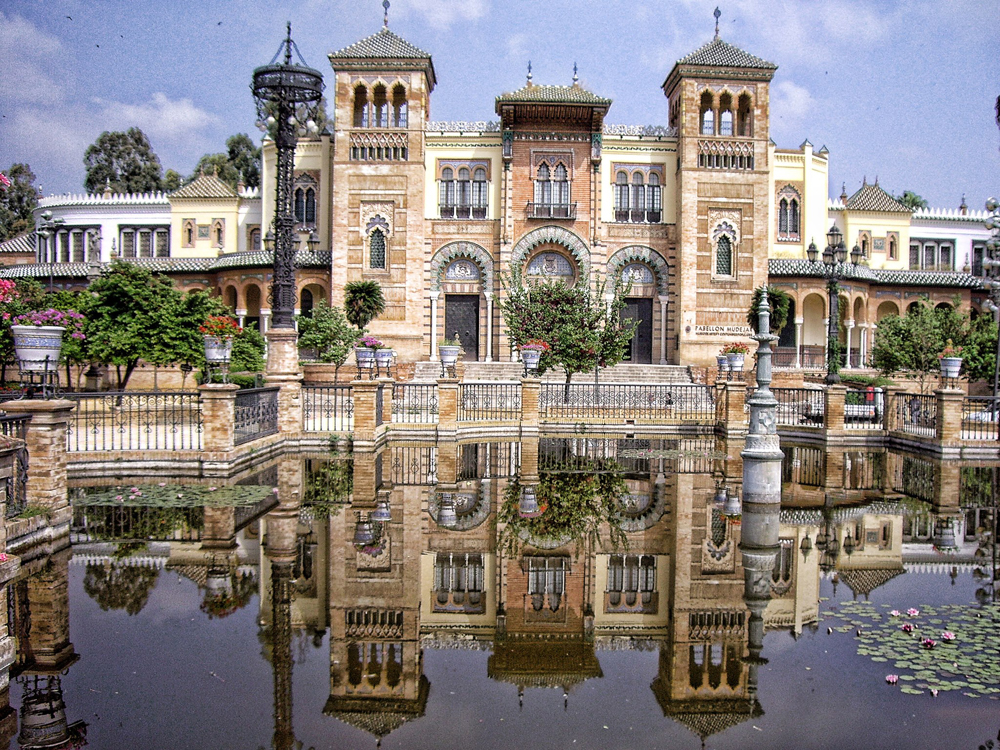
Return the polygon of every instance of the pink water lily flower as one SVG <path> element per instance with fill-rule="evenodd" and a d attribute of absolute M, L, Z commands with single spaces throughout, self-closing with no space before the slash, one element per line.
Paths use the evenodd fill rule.
<path fill-rule="evenodd" d="M 914 617 L 919 615 L 919 610 L 918 610 L 914 608 L 911 608 L 907 610 L 907 615 L 911 617 Z"/>
<path fill-rule="evenodd" d="M 899 617 L 901 614 L 900 610 L 892 609 L 889 614 L 893 617 Z"/>
<path fill-rule="evenodd" d="M 910 623 L 904 623 L 901 627 L 902 632 L 910 633 L 914 630 L 914 626 Z"/>
<path fill-rule="evenodd" d="M 888 674 L 885 678 L 886 682 L 893 685 L 898 683 L 898 675 L 892 674 Z"/>
<path fill-rule="evenodd" d="M 956 637 L 954 633 L 946 630 L 941 632 L 941 639 L 946 642 L 954 641 Z"/>
<path fill-rule="evenodd" d="M 931 649 L 937 645 L 936 641 L 930 638 L 924 638 L 921 642 L 921 644 L 924 648 Z"/>

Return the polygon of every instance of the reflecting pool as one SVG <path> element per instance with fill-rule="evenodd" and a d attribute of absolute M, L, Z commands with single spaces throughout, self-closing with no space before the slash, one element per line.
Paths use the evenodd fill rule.
<path fill-rule="evenodd" d="M 74 485 L 71 546 L 27 555 L 10 597 L 10 628 L 17 641 L 7 709 L 0 711 L 0 730 L 11 748 L 371 748 L 790 748 L 861 747 L 978 748 L 1000 731 L 1000 627 L 995 536 L 1000 468 L 867 449 L 785 444 L 779 548 L 764 579 L 743 568 L 751 517 L 742 515 L 740 446 L 712 437 L 576 436 L 515 441 L 390 443 L 376 451 L 289 456 L 219 486 L 123 478 Z"/>

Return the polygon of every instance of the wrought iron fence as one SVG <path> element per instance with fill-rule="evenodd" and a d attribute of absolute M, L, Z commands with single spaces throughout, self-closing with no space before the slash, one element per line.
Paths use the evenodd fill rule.
<path fill-rule="evenodd" d="M 902 393 L 894 394 L 890 408 L 892 421 L 890 427 L 910 434 L 927 437 L 934 437 L 936 433 L 937 412 L 936 399 L 933 395 Z"/>
<path fill-rule="evenodd" d="M 777 400 L 776 415 L 777 424 L 788 426 L 823 426 L 825 422 L 825 391 L 816 389 L 794 388 L 771 388 L 772 392 Z"/>
<path fill-rule="evenodd" d="M 264 387 L 266 388 L 243 389 L 236 392 L 234 423 L 234 445 L 240 445 L 278 432 L 278 387 Z"/>
<path fill-rule="evenodd" d="M 484 421 L 519 420 L 521 413 L 521 398 L 520 383 L 461 383 L 459 387 L 458 421 Z"/>
<path fill-rule="evenodd" d="M 845 396 L 844 417 L 845 429 L 879 429 L 883 427 L 884 421 L 884 393 L 881 388 L 873 388 L 869 389 L 847 389 Z"/>
<path fill-rule="evenodd" d="M 821 345 L 803 345 L 801 348 L 801 367 L 804 369 L 825 369 L 825 347 Z"/>
<path fill-rule="evenodd" d="M 437 483 L 437 446 L 418 446 L 400 445 L 390 448 L 390 472 L 391 480 L 394 486 L 414 486 L 433 485 Z"/>
<path fill-rule="evenodd" d="M 439 407 L 437 385 L 433 383 L 397 383 L 393 385 L 392 408 L 392 423 L 437 423 Z"/>
<path fill-rule="evenodd" d="M 776 368 L 794 368 L 796 364 L 797 347 L 779 347 L 775 348 L 772 359 L 772 365 Z"/>
<path fill-rule="evenodd" d="M 29 456 L 26 443 L 22 443 L 17 449 L 11 476 L 6 479 L 6 517 L 11 518 L 20 515 L 26 507 L 27 499 L 27 487 Z M 30 420 L 30 415 L 0 415 L 0 434 L 9 438 L 17 438 L 26 442 L 27 432 L 27 426 Z"/>
<path fill-rule="evenodd" d="M 75 402 L 76 408 L 70 418 L 67 433 L 67 449 L 72 452 L 132 450 L 201 450 L 203 429 L 200 398 L 198 392 L 129 392 L 67 393 L 61 397 Z"/>
<path fill-rule="evenodd" d="M 996 440 L 1000 438 L 1000 398 L 986 397 L 967 397 L 963 401 L 961 430 L 960 435 L 962 440 Z"/>
<path fill-rule="evenodd" d="M 347 432 L 353 430 L 353 421 L 354 407 L 352 395 L 352 388 L 350 383 L 324 386 L 302 386 L 304 431 Z"/>
<path fill-rule="evenodd" d="M 568 418 L 607 417 L 627 419 L 654 419 L 666 423 L 696 422 L 715 424 L 715 395 L 712 387 L 701 384 L 572 384 L 567 388 L 565 384 L 553 383 L 542 383 L 539 398 L 539 413 L 544 418 Z"/>

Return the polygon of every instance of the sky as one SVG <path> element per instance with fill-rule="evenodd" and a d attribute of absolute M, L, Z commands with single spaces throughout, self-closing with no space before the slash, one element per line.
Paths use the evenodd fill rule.
<path fill-rule="evenodd" d="M 956 208 L 964 192 L 971 209 L 981 210 L 986 197 L 1000 193 L 1000 138 L 994 108 L 1000 89 L 1000 35 L 996 34 L 996 4 L 979 0 L 728 0 L 393 0 L 389 13 L 390 29 L 432 55 L 439 83 L 431 98 L 431 120 L 494 119 L 494 97 L 523 85 L 529 59 L 536 83 L 569 84 L 577 63 L 582 86 L 613 100 L 607 123 L 666 124 L 668 111 L 660 86 L 676 60 L 711 40 L 714 30 L 713 9 L 721 6 L 721 38 L 779 66 L 771 86 L 771 136 L 780 148 L 797 148 L 805 140 L 830 149 L 831 197 L 875 179 L 892 194 L 912 189 L 936 207 Z M 253 69 L 270 61 L 283 38 L 286 20 L 308 65 L 330 74 L 327 54 L 378 31 L 384 14 L 380 0 L 157 0 L 1 0 L 0 5 L 0 170 L 20 161 L 31 166 L 45 195 L 83 191 L 83 152 L 103 131 L 138 126 L 147 134 L 164 167 L 189 175 L 202 154 L 223 151 L 227 136 L 243 131 L 260 140 L 249 86 Z"/>

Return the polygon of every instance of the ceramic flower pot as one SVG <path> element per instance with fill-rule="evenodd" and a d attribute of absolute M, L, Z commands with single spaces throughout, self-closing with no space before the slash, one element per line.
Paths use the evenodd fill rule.
<path fill-rule="evenodd" d="M 727 373 L 729 370 L 729 363 L 727 355 L 717 355 L 717 366 L 719 373 Z"/>
<path fill-rule="evenodd" d="M 208 335 L 204 335 L 204 347 L 206 362 L 209 364 L 225 364 L 230 362 L 232 350 L 233 342 L 232 338 L 225 338 Z"/>
<path fill-rule="evenodd" d="M 54 371 L 58 366 L 60 356 L 64 327 L 53 326 L 12 325 L 11 329 L 14 340 L 16 355 L 22 370 L 36 372 Z"/>
<path fill-rule="evenodd" d="M 537 370 L 542 352 L 538 350 L 526 349 L 521 349 L 520 355 L 526 369 L 530 371 Z"/>
<path fill-rule="evenodd" d="M 389 348 L 384 348 L 382 349 L 378 349 L 374 351 L 374 356 L 377 363 L 380 368 L 388 367 L 392 362 L 394 355 L 393 349 Z"/>
<path fill-rule="evenodd" d="M 729 368 L 734 372 L 743 372 L 745 355 L 741 353 L 727 353 L 727 357 Z"/>
<path fill-rule="evenodd" d="M 954 379 L 959 377 L 963 358 L 959 357 L 944 357 L 940 358 L 941 377 Z"/>
<path fill-rule="evenodd" d="M 375 350 L 367 347 L 355 347 L 355 355 L 358 366 L 363 369 L 369 369 L 373 367 L 375 360 Z"/>
<path fill-rule="evenodd" d="M 439 348 L 440 355 L 443 365 L 448 366 L 455 366 L 462 348 L 456 345 L 441 345 Z"/>

